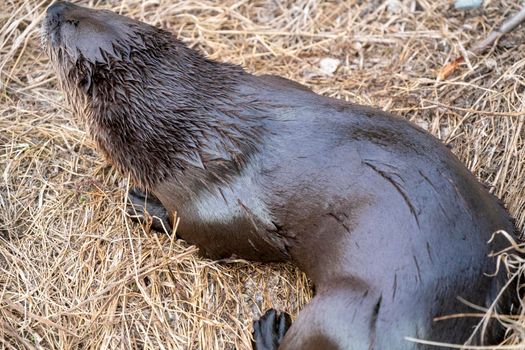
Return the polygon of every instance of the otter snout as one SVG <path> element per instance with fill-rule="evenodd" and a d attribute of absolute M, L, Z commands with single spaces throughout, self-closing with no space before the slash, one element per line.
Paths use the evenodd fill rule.
<path fill-rule="evenodd" d="M 73 6 L 72 4 L 64 2 L 57 2 L 48 7 L 48 8 L 46 12 L 46 16 L 47 20 L 59 22 L 62 18 L 63 17 L 63 13 L 68 7 Z"/>
<path fill-rule="evenodd" d="M 45 48 L 51 53 L 61 51 L 71 63 L 76 62 L 80 57 L 92 63 L 106 61 L 107 55 L 114 56 L 114 44 L 122 43 L 127 39 L 133 38 L 134 34 L 130 26 L 134 21 L 110 11 L 90 9 L 67 2 L 59 1 L 48 7 L 45 18 L 43 22 L 42 39 Z"/>
<path fill-rule="evenodd" d="M 60 1 L 55 3 L 48 7 L 44 21 L 44 26 L 50 31 L 54 31 L 58 29 L 58 28 L 64 21 L 67 17 L 68 12 L 70 12 L 73 8 L 77 9 L 82 8 L 78 6 L 67 2 Z"/>
<path fill-rule="evenodd" d="M 42 34 L 42 42 L 45 47 L 49 45 L 55 47 L 60 46 L 62 40 L 61 27 L 63 23 L 65 18 L 65 14 L 73 7 L 78 7 L 78 6 L 65 2 L 56 2 L 47 8 L 46 15 L 43 21 Z"/>

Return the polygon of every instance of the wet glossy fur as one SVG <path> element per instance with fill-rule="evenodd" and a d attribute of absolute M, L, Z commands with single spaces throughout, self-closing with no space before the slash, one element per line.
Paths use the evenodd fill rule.
<path fill-rule="evenodd" d="M 478 319 L 460 318 L 433 323 L 436 316 L 469 311 L 456 297 L 488 307 L 507 278 L 502 272 L 493 278 L 485 275 L 495 270 L 494 259 L 487 256 L 507 244 L 499 237 L 490 246 L 487 242 L 495 230 L 515 231 L 508 214 L 454 155 L 435 138 L 404 120 L 378 110 L 320 96 L 298 84 L 282 78 L 247 74 L 240 67 L 211 61 L 187 47 L 167 32 L 118 15 L 61 3 L 49 9 L 43 29 L 44 46 L 50 56 L 73 111 L 86 122 L 89 132 L 108 161 L 143 189 L 157 196 L 169 213 L 177 212 L 181 219 L 178 234 L 189 242 L 197 245 L 210 258 L 240 257 L 260 261 L 292 261 L 305 271 L 316 285 L 316 297 L 303 309 L 281 343 L 259 341 L 259 348 L 297 349 L 425 349 L 404 339 L 410 337 L 460 343 L 466 341 Z M 484 339 L 489 345 L 499 340 L 498 328 L 493 323 Z M 514 301 L 509 293 L 500 305 L 500 311 L 508 311 Z M 97 41 L 83 38 L 95 32 Z M 480 337 L 476 334 L 472 343 L 480 343 Z"/>

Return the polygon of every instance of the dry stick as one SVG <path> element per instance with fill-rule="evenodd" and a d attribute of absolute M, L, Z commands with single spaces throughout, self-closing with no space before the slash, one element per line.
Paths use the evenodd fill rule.
<path fill-rule="evenodd" d="M 493 30 L 485 39 L 477 43 L 471 50 L 473 54 L 478 54 L 484 51 L 487 47 L 520 24 L 521 22 L 525 21 L 525 2 L 523 8 L 515 15 L 506 21 L 501 25 L 500 29 Z"/>
<path fill-rule="evenodd" d="M 484 40 L 480 41 L 473 46 L 471 50 L 470 50 L 472 54 L 480 54 L 492 44 L 499 39 L 505 34 L 509 32 L 525 20 L 525 2 L 524 5 L 520 11 L 512 17 L 504 22 L 500 27 L 501 28 L 491 31 L 489 34 Z M 462 55 L 457 58 L 443 67 L 441 69 L 438 73 L 438 79 L 441 80 L 445 79 L 453 73 L 458 68 L 460 63 L 464 61 L 467 57 Z"/>

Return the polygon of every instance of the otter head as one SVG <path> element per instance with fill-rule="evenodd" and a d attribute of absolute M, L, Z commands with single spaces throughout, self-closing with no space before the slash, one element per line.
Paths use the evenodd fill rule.
<path fill-rule="evenodd" d="M 150 188 L 161 180 L 174 174 L 178 170 L 196 166 L 203 169 L 203 157 L 205 139 L 217 134 L 218 145 L 242 144 L 243 141 L 222 140 L 225 130 L 216 130 L 217 125 L 233 124 L 243 110 L 232 99 L 235 79 L 244 73 L 240 67 L 211 61 L 183 44 L 169 32 L 109 11 L 89 9 L 68 3 L 58 2 L 49 7 L 43 24 L 42 35 L 43 45 L 56 71 L 68 104 L 75 114 L 83 119 L 90 135 L 96 142 L 106 159 L 144 188 Z M 207 146 L 208 153 L 224 155 L 223 159 L 238 159 L 238 155 L 230 157 L 232 146 Z"/>
<path fill-rule="evenodd" d="M 110 11 L 102 10 L 93 10 L 64 2 L 57 2 L 49 7 L 44 20 L 42 36 L 43 43 L 48 52 L 56 52 L 65 55 L 73 63 L 81 57 L 90 62 L 105 62 L 108 55 L 116 55 L 114 45 L 123 44 L 133 36 L 133 26 L 136 25 L 135 21 Z"/>
<path fill-rule="evenodd" d="M 144 43 L 145 37 L 155 38 L 157 33 L 162 32 L 158 29 L 106 10 L 94 10 L 64 2 L 58 2 L 48 7 L 42 28 L 42 44 L 58 74 L 60 82 L 69 100 L 73 97 L 72 107 L 78 107 L 81 92 L 87 93 L 93 85 L 93 79 L 117 61 L 132 60 L 131 53 L 147 49 Z M 70 96 L 73 92 L 74 96 Z"/>

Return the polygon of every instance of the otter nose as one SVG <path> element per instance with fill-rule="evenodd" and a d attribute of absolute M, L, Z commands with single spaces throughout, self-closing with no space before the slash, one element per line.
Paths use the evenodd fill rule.
<path fill-rule="evenodd" d="M 48 7 L 47 12 L 47 16 L 52 19 L 57 20 L 59 20 L 63 15 L 64 10 L 70 5 L 68 3 L 59 1 Z"/>

